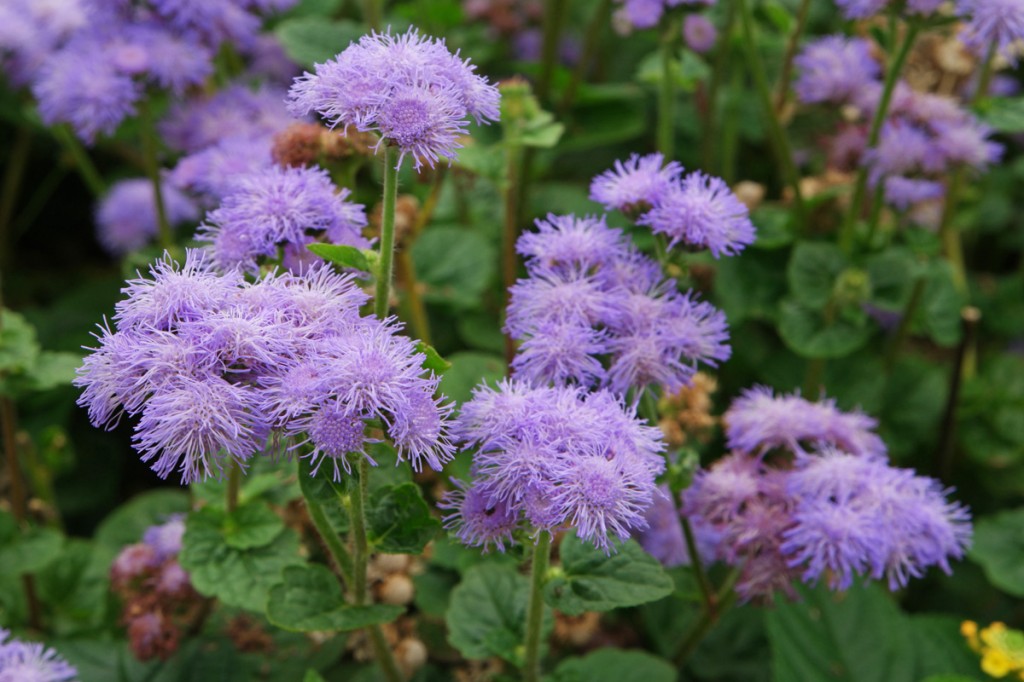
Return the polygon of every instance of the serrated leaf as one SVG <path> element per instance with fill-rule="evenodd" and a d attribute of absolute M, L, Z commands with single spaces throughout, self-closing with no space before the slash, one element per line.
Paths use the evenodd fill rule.
<path fill-rule="evenodd" d="M 441 530 L 441 523 L 431 515 L 430 508 L 422 496 L 419 486 L 414 483 L 406 483 L 399 485 L 380 488 L 371 493 L 366 510 L 368 540 L 376 551 L 388 553 L 420 554 L 425 546 Z"/>
<path fill-rule="evenodd" d="M 425 356 L 423 363 L 421 364 L 422 368 L 441 373 L 453 366 L 439 354 L 434 347 L 421 340 L 417 341 L 415 349 L 417 353 L 423 353 Z"/>
<path fill-rule="evenodd" d="M 794 248 L 787 269 L 787 277 L 792 298 L 806 307 L 815 310 L 823 308 L 828 302 L 833 292 L 836 280 L 848 265 L 848 260 L 840 248 L 832 243 L 802 242 Z"/>
<path fill-rule="evenodd" d="M 223 530 L 226 543 L 231 547 L 242 550 L 260 547 L 267 545 L 284 529 L 284 524 L 281 518 L 262 502 L 254 502 L 239 507 L 225 516 Z"/>
<path fill-rule="evenodd" d="M 349 631 L 392 621 L 404 612 L 404 608 L 400 606 L 380 604 L 353 606 L 346 603 L 337 578 L 330 570 L 318 563 L 285 568 L 282 582 L 271 589 L 267 606 L 267 617 L 274 624 L 289 631 Z"/>
<path fill-rule="evenodd" d="M 583 657 L 566 659 L 560 662 L 548 680 L 552 682 L 674 682 L 678 674 L 676 668 L 667 661 L 641 651 L 602 648 Z"/>
<path fill-rule="evenodd" d="M 228 545 L 224 531 L 224 514 L 222 510 L 207 507 L 189 515 L 179 561 L 189 573 L 193 585 L 197 591 L 206 596 L 216 597 L 226 604 L 258 612 L 265 611 L 269 589 L 281 581 L 283 568 L 301 564 L 298 536 L 290 529 L 285 529 L 270 544 L 257 548 L 243 550 Z"/>
<path fill-rule="evenodd" d="M 834 320 L 828 321 L 822 311 L 809 308 L 791 298 L 781 303 L 778 331 L 786 345 L 797 354 L 809 358 L 839 358 L 850 354 L 868 342 L 873 330 L 867 323 L 865 318 L 850 319 L 840 315 Z"/>
<path fill-rule="evenodd" d="M 1024 597 L 1024 507 L 981 518 L 975 523 L 973 543 L 968 555 L 971 560 L 980 565 L 991 583 L 1009 594 L 1019 597 Z"/>
<path fill-rule="evenodd" d="M 376 269 L 372 251 L 364 250 L 353 246 L 321 243 L 314 243 L 307 246 L 310 251 L 321 258 L 331 263 L 344 268 L 349 268 L 372 274 L 375 273 Z"/>
<path fill-rule="evenodd" d="M 527 577 L 520 575 L 513 566 L 484 563 L 474 566 L 467 570 L 461 582 L 452 592 L 446 618 L 449 630 L 448 641 L 467 658 L 480 659 L 497 656 L 517 665 L 521 663 L 521 654 L 516 651 L 523 644 L 529 586 Z M 542 631 L 542 649 L 546 648 L 547 637 L 553 626 L 552 613 L 545 608 Z"/>
<path fill-rule="evenodd" d="M 618 551 L 609 555 L 573 535 L 565 537 L 560 546 L 561 570 L 554 573 L 544 586 L 544 598 L 549 605 L 568 615 L 578 615 L 588 611 L 605 611 L 642 604 L 660 599 L 672 593 L 675 584 L 659 562 L 649 555 L 635 541 L 630 540 L 618 547 Z"/>

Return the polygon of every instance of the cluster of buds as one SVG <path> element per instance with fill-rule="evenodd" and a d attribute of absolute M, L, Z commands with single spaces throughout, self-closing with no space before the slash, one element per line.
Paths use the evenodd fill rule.
<path fill-rule="evenodd" d="M 703 372 L 696 372 L 690 385 L 682 387 L 676 394 L 663 396 L 657 409 L 660 415 L 659 426 L 665 437 L 667 443 L 674 449 L 695 441 L 702 443 L 707 442 L 712 428 L 717 424 L 718 419 L 711 414 L 713 393 L 717 390 L 717 382 L 713 377 Z"/>
<path fill-rule="evenodd" d="M 121 598 L 123 605 L 121 621 L 126 627 L 131 648 L 135 656 L 142 661 L 158 658 L 165 661 L 178 650 L 183 634 L 195 628 L 206 610 L 206 600 L 194 590 L 187 573 L 178 562 L 184 530 L 183 517 L 175 516 L 163 524 L 152 526 L 146 530 L 142 542 L 125 547 L 113 562 L 110 573 L 112 590 Z"/>
<path fill-rule="evenodd" d="M 274 162 L 284 167 L 300 167 L 316 165 L 327 167 L 334 163 L 345 161 L 354 157 L 367 158 L 372 157 L 379 140 L 373 132 L 360 132 L 350 125 L 339 131 L 314 123 L 295 123 L 275 136 L 271 152 Z"/>

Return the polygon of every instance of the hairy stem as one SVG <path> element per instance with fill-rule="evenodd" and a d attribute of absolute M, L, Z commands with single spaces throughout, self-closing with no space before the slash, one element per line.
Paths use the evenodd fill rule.
<path fill-rule="evenodd" d="M 698 551 L 694 532 L 688 517 L 684 516 L 680 519 L 690 560 L 690 566 L 697 580 L 704 602 L 704 608 L 708 613 L 713 615 L 717 614 L 719 607 L 718 600 Z M 673 505 L 678 509 L 677 496 L 673 495 Z"/>
<path fill-rule="evenodd" d="M 726 75 L 729 71 L 729 65 L 732 54 L 732 39 L 736 16 L 736 7 L 734 3 L 728 3 L 725 25 L 718 43 L 716 56 L 708 87 L 707 108 L 702 144 L 703 167 L 706 173 L 721 175 L 721 163 L 715 163 L 715 153 L 718 149 L 716 134 L 716 125 L 718 117 L 718 101 L 720 89 Z M 723 150 L 728 138 L 728 128 L 723 125 Z M 723 177 L 729 183 L 731 178 Z M 730 95 L 736 92 L 732 89 Z"/>
<path fill-rule="evenodd" d="M 311 521 L 316 529 L 331 557 L 341 574 L 346 586 L 351 585 L 353 580 L 353 564 L 351 556 L 330 524 L 321 505 L 317 502 L 307 497 L 305 500 Z"/>
<path fill-rule="evenodd" d="M 534 547 L 531 570 L 531 580 L 525 636 L 525 655 L 522 673 L 524 682 L 539 682 L 541 678 L 540 649 L 544 605 L 542 591 L 550 561 L 551 535 L 546 531 L 539 531 Z"/>
<path fill-rule="evenodd" d="M 140 106 L 141 119 L 142 125 L 141 132 L 143 152 L 146 168 L 146 172 L 153 186 L 155 211 L 157 216 L 159 242 L 164 249 L 171 249 L 174 244 L 173 234 L 167 217 L 162 188 L 158 155 L 158 139 L 151 107 L 147 101 L 143 100 Z"/>
<path fill-rule="evenodd" d="M 915 22 L 911 22 L 898 52 L 888 68 L 882 94 L 872 120 L 865 149 L 870 150 L 877 146 L 881 130 L 885 120 L 899 76 L 919 32 L 919 25 Z M 840 234 L 840 244 L 846 253 L 851 253 L 854 246 L 855 225 L 860 212 L 867 186 L 868 168 L 862 163 L 857 176 L 851 201 Z"/>
<path fill-rule="evenodd" d="M 769 137 L 783 177 L 793 194 L 797 222 L 801 229 L 806 226 L 806 209 L 799 180 L 799 174 L 793 158 L 788 139 L 776 113 L 763 64 L 757 50 L 756 38 L 754 30 L 754 21 L 748 0 L 738 0 L 737 4 L 739 11 L 743 33 L 743 44 L 746 52 L 748 67 L 754 82 L 756 92 L 766 120 Z"/>
<path fill-rule="evenodd" d="M 387 317 L 393 266 L 395 231 L 395 217 L 398 181 L 398 166 L 395 147 L 386 143 L 385 148 L 380 250 L 380 254 L 375 293 L 374 309 L 376 316 L 382 319 Z"/>

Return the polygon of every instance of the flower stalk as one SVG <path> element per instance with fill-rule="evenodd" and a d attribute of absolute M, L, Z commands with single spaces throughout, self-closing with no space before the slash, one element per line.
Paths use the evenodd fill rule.
<path fill-rule="evenodd" d="M 384 173 L 380 249 L 380 256 L 376 283 L 374 307 L 375 315 L 382 319 L 387 317 L 393 268 L 395 232 L 395 217 L 397 198 L 398 176 L 398 164 L 395 147 L 389 144 L 385 144 Z"/>
<path fill-rule="evenodd" d="M 173 234 L 167 216 L 162 187 L 158 154 L 158 140 L 153 116 L 150 104 L 144 100 L 140 105 L 142 128 L 141 137 L 146 173 L 153 185 L 155 210 L 157 216 L 159 241 L 162 248 L 170 250 L 174 245 Z"/>
<path fill-rule="evenodd" d="M 525 654 L 522 674 L 524 682 L 537 682 L 541 681 L 540 647 L 544 605 L 542 592 L 550 561 L 551 535 L 546 531 L 539 531 L 533 553 L 531 571 L 530 591 L 527 612 L 525 639 Z"/>

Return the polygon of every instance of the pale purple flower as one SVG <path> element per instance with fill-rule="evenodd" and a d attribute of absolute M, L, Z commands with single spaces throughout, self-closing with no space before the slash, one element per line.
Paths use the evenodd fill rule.
<path fill-rule="evenodd" d="M 453 531 L 457 538 L 467 546 L 483 548 L 484 553 L 493 547 L 502 552 L 514 542 L 513 534 L 520 525 L 518 511 L 512 508 L 508 500 L 498 499 L 478 486 L 470 485 L 456 479 L 451 479 L 456 488 L 449 492 L 438 505 L 440 509 L 452 512 L 445 516 L 444 528 Z"/>
<path fill-rule="evenodd" d="M 975 54 L 984 57 L 992 45 L 1001 53 L 1009 55 L 1008 47 L 1016 41 L 1024 38 L 1024 0 L 958 0 L 956 7 L 958 15 L 971 17 L 964 27 L 960 37 Z"/>
<path fill-rule="evenodd" d="M 654 153 L 644 156 L 632 154 L 625 163 L 616 160 L 614 167 L 595 177 L 590 185 L 590 198 L 610 210 L 615 209 L 629 213 L 641 213 L 660 204 L 676 185 L 684 169 L 679 163 L 672 161 L 666 164 L 662 154 Z"/>
<path fill-rule="evenodd" d="M 881 72 L 880 66 L 872 57 L 869 43 L 863 39 L 832 35 L 812 41 L 804 47 L 794 62 L 800 73 L 793 87 L 803 103 L 816 103 L 820 102 L 841 103 L 849 101 L 866 85 L 878 79 Z"/>
<path fill-rule="evenodd" d="M 797 394 L 775 396 L 771 388 L 758 386 L 747 390 L 734 401 L 724 416 L 728 448 L 746 453 L 761 454 L 773 448 L 786 448 L 796 453 L 804 452 L 805 444 L 832 445 L 852 454 L 867 458 L 884 458 L 886 451 L 884 443 L 874 432 L 878 421 L 860 412 L 842 412 L 836 406 L 834 400 L 808 401 Z"/>
<path fill-rule="evenodd" d="M 224 138 L 215 144 L 181 159 L 167 175 L 167 179 L 174 187 L 197 194 L 215 203 L 238 188 L 241 180 L 250 174 L 274 166 L 271 154 L 272 136 L 253 136 L 241 135 Z"/>
<path fill-rule="evenodd" d="M 144 531 L 142 542 L 154 550 L 157 562 L 161 562 L 180 553 L 185 529 L 184 516 L 180 514 L 173 514 L 164 523 L 151 526 Z"/>
<path fill-rule="evenodd" d="M 114 184 L 99 204 L 96 213 L 97 235 L 102 246 L 111 254 L 120 255 L 140 249 L 149 243 L 158 234 L 158 222 L 155 204 L 155 194 L 152 181 L 144 178 L 121 180 Z M 191 200 L 173 187 L 162 186 L 164 208 L 170 225 L 198 219 L 198 211 Z"/>
<path fill-rule="evenodd" d="M 664 0 L 620 0 L 623 4 L 622 10 L 624 15 L 632 26 L 636 28 L 643 29 L 654 27 L 659 21 L 663 13 L 665 4 Z"/>
<path fill-rule="evenodd" d="M 244 45 L 250 44 L 255 38 L 261 23 L 258 17 L 246 11 L 242 4 L 233 0 L 150 0 L 153 9 L 173 29 L 182 33 L 193 33 L 200 36 L 209 45 L 216 47 L 222 42 L 228 42 Z"/>
<path fill-rule="evenodd" d="M 11 638 L 10 631 L 0 628 L 0 682 L 69 682 L 77 679 L 78 671 L 63 659 L 58 652 L 42 643 L 34 642 L 26 642 Z"/>
<path fill-rule="evenodd" d="M 863 162 L 869 169 L 869 181 L 874 185 L 879 183 L 883 178 L 893 175 L 906 175 L 923 170 L 926 159 L 933 153 L 933 142 L 926 130 L 902 119 L 891 119 L 883 125 L 878 145 L 864 152 Z"/>
<path fill-rule="evenodd" d="M 173 105 L 159 126 L 162 137 L 169 146 L 191 155 L 228 138 L 238 137 L 254 139 L 262 139 L 283 130 L 295 121 L 284 106 L 285 91 L 266 86 L 253 90 L 241 84 L 234 84 L 211 95 L 192 98 Z"/>
<path fill-rule="evenodd" d="M 39 67 L 53 51 L 88 22 L 88 8 L 82 0 L 9 0 L 0 6 L 0 66 L 15 85 L 21 86 L 32 82 Z"/>
<path fill-rule="evenodd" d="M 538 269 L 567 274 L 576 272 L 583 273 L 609 268 L 621 255 L 626 248 L 627 240 L 621 230 L 607 227 L 604 216 L 578 218 L 573 215 L 559 216 L 550 213 L 545 219 L 536 219 L 537 232 L 524 232 L 515 245 L 517 252 L 525 258 L 530 269 Z"/>
<path fill-rule="evenodd" d="M 988 139 L 995 133 L 991 128 L 972 118 L 961 124 L 947 123 L 943 122 L 932 125 L 935 135 L 934 145 L 924 160 L 925 167 L 930 171 L 941 172 L 952 166 L 965 166 L 975 171 L 983 171 L 990 165 L 999 161 L 1002 155 L 1003 146 Z"/>
<path fill-rule="evenodd" d="M 862 19 L 870 17 L 882 11 L 886 6 L 889 0 L 836 0 L 836 4 L 840 7 L 847 19 Z"/>
<path fill-rule="evenodd" d="M 586 324 L 574 320 L 556 321 L 547 322 L 531 330 L 531 335 L 522 342 L 511 364 L 511 369 L 516 377 L 534 384 L 543 384 L 549 381 L 560 384 L 599 385 L 606 379 L 606 370 L 596 357 L 608 351 L 607 338 L 603 333 Z"/>
<path fill-rule="evenodd" d="M 332 126 L 354 125 L 361 131 L 373 130 L 382 136 L 381 144 L 396 144 L 400 151 L 400 159 L 410 153 L 417 169 L 424 163 L 432 167 L 440 158 L 453 159 L 459 144 L 458 139 L 466 130 L 466 117 L 474 117 L 478 123 L 499 118 L 497 89 L 474 72 L 475 67 L 449 51 L 443 41 L 419 35 L 414 28 L 403 34 L 374 33 L 353 44 L 332 60 L 316 66 L 314 74 L 307 73 L 296 81 L 289 94 L 289 108 L 296 116 L 317 112 Z"/>
<path fill-rule="evenodd" d="M 640 217 L 638 224 L 649 226 L 655 234 L 664 234 L 669 240 L 669 247 L 682 243 L 692 247 L 709 249 L 714 257 L 735 255 L 754 242 L 756 236 L 755 229 L 749 218 L 748 209 L 733 193 L 723 180 L 697 171 L 686 176 L 679 185 L 673 188 L 652 210 Z"/>
<path fill-rule="evenodd" d="M 682 31 L 684 40 L 687 46 L 695 52 L 703 54 L 711 50 L 714 46 L 718 37 L 717 31 L 713 23 L 706 16 L 699 14 L 689 14 L 684 18 Z"/>
<path fill-rule="evenodd" d="M 885 202 L 898 210 L 905 211 L 913 205 L 925 201 L 935 200 L 943 197 L 945 193 L 945 187 L 937 181 L 893 175 L 885 178 L 884 183 Z"/>

